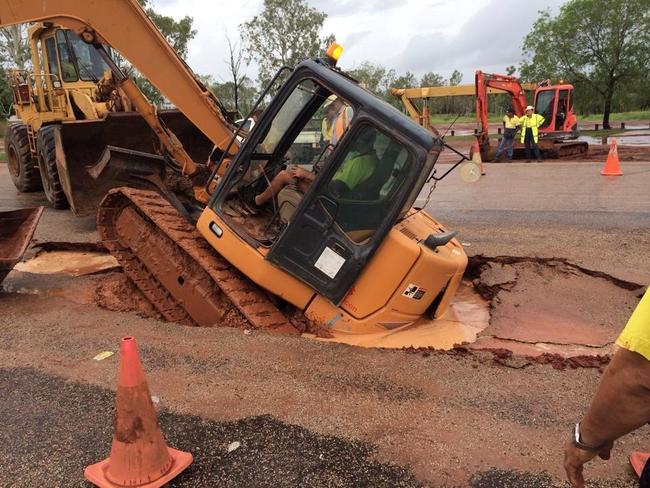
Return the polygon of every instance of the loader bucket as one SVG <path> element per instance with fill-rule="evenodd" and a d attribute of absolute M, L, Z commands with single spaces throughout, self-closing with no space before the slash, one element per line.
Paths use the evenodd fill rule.
<path fill-rule="evenodd" d="M 0 212 L 0 284 L 7 275 L 22 258 L 32 238 L 44 207 L 39 207 L 35 208 L 23 209 L 10 211 Z"/>
<path fill-rule="evenodd" d="M 142 178 L 141 166 L 135 162 L 132 166 L 128 161 L 129 151 L 134 151 L 134 159 L 142 161 L 142 154 L 158 155 L 160 144 L 150 128 L 138 113 L 113 113 L 101 120 L 64 122 L 61 126 L 56 137 L 57 167 L 63 190 L 74 213 L 79 216 L 93 214 L 103 198 L 110 189 L 121 186 L 130 186 L 138 188 L 151 188 L 151 181 L 147 178 Z M 161 117 L 166 126 L 172 130 L 193 160 L 202 163 L 206 161 L 213 147 L 212 142 L 199 131 L 183 114 L 176 110 L 161 111 Z M 116 153 L 120 153 L 120 160 L 117 165 L 111 164 L 107 171 L 95 171 L 96 179 L 88 172 L 95 164 L 104 160 L 104 170 L 107 166 L 105 149 L 111 145 Z M 153 156 L 143 169 L 145 174 L 158 173 L 152 165 L 160 164 L 160 172 L 164 166 L 164 158 Z"/>

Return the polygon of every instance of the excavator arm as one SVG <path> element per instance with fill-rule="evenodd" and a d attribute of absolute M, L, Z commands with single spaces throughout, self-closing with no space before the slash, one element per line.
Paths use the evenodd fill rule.
<path fill-rule="evenodd" d="M 513 108 L 517 116 L 523 116 L 527 103 L 523 87 L 516 77 L 497 74 L 490 74 L 477 70 L 475 74 L 475 83 L 476 113 L 477 121 L 480 125 L 480 132 L 478 137 L 480 145 L 488 144 L 488 111 L 487 96 L 490 89 L 508 93 L 511 97 Z"/>
<path fill-rule="evenodd" d="M 97 45 L 106 44 L 115 49 L 136 68 L 221 150 L 232 155 L 240 149 L 236 140 L 231 143 L 234 128 L 226 119 L 218 99 L 198 80 L 184 61 L 178 56 L 140 6 L 136 0 L 5 0 L 0 3 L 0 27 L 22 23 L 42 21 L 60 24 L 73 30 L 86 42 Z M 152 126 L 173 155 L 184 153 L 171 133 L 163 128 L 163 132 Z M 151 110 L 143 107 L 142 114 L 150 125 L 157 123 Z M 127 78 L 123 81 L 132 98 L 138 98 L 133 82 Z M 179 162 L 189 174 L 193 173 L 193 166 L 182 155 Z M 140 99 L 140 106 L 147 102 Z"/>

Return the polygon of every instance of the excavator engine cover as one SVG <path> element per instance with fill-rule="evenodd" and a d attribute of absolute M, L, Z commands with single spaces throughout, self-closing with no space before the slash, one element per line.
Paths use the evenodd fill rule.
<path fill-rule="evenodd" d="M 79 216 L 89 215 L 96 211 L 101 201 L 111 188 L 126 186 L 144 189 L 153 189 L 164 169 L 164 157 L 158 156 L 161 152 L 157 139 L 143 118 L 138 113 L 112 113 L 102 120 L 68 122 L 61 125 L 56 141 L 57 167 L 63 190 L 74 213 Z M 162 111 L 160 115 L 164 124 L 174 132 L 194 161 L 201 162 L 206 161 L 214 145 L 183 114 L 176 110 Z M 119 155 L 118 162 L 107 160 L 111 156 Z M 145 162 L 147 153 L 152 156 Z M 111 147 L 112 151 L 107 151 L 107 147 Z"/>

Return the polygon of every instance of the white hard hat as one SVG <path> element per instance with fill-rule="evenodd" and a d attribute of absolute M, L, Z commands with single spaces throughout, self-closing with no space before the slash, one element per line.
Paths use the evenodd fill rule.
<path fill-rule="evenodd" d="M 528 106 L 527 106 L 525 110 L 527 111 L 530 110 L 534 111 L 534 107 L 530 105 Z"/>

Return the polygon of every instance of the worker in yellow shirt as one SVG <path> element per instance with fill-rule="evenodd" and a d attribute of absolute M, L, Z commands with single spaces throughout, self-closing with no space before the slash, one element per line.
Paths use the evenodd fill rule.
<path fill-rule="evenodd" d="M 615 440 L 637 429 L 650 421 L 650 290 L 646 292 L 616 342 L 619 347 L 606 370 L 586 415 L 575 426 L 565 448 L 564 465 L 570 483 L 573 488 L 584 488 L 583 465 L 598 455 L 603 459 L 608 459 Z M 634 453 L 630 456 L 630 461 L 640 478 L 642 487 L 650 486 L 650 463 L 646 463 L 650 454 Z"/>
<path fill-rule="evenodd" d="M 514 146 L 514 140 L 517 129 L 520 124 L 519 118 L 515 114 L 513 108 L 508 108 L 504 117 L 503 120 L 504 133 L 495 156 L 495 161 L 499 161 L 499 160 L 503 153 L 507 151 L 507 160 L 512 161 Z"/>

